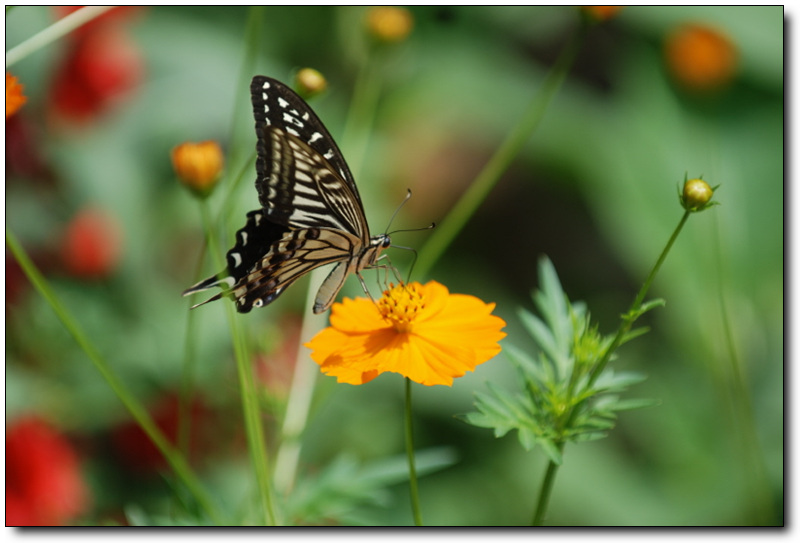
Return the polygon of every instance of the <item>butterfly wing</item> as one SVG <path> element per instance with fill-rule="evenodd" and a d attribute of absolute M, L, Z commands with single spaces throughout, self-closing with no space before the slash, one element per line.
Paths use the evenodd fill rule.
<path fill-rule="evenodd" d="M 226 296 L 234 299 L 239 313 L 271 303 L 296 280 L 316 267 L 338 262 L 321 287 L 313 307 L 317 314 L 330 306 L 348 274 L 359 271 L 375 262 L 380 251 L 390 244 L 386 235 L 371 239 L 362 204 L 350 171 L 333 139 L 315 114 L 300 97 L 280 82 L 263 76 L 255 76 L 250 85 L 258 138 L 256 186 L 263 209 L 248 213 L 246 225 L 236 233 L 236 244 L 227 254 L 227 270 L 186 289 L 184 296 L 217 286 L 224 290 L 204 303 Z"/>

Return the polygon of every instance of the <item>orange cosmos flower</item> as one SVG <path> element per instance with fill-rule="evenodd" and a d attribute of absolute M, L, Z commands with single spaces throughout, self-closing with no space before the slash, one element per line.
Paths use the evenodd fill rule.
<path fill-rule="evenodd" d="M 507 324 L 502 319 L 491 314 L 496 304 L 486 304 L 474 296 L 449 293 L 448 289 L 439 283 L 432 281 L 424 285 L 416 282 L 406 285 L 401 284 L 386 291 L 376 304 L 366 298 L 352 299 L 345 298 L 343 303 L 334 303 L 330 319 L 332 325 L 318 333 L 306 346 L 313 350 L 311 358 L 320 365 L 323 373 L 337 377 L 339 383 L 362 384 L 368 382 L 384 372 L 398 373 L 423 385 L 452 385 L 453 378 L 462 376 L 500 352 L 501 348 L 498 343 L 506 334 L 500 330 Z"/>
<path fill-rule="evenodd" d="M 23 94 L 24 86 L 18 82 L 18 78 L 6 72 L 6 117 L 7 119 L 23 106 L 28 99 Z"/>

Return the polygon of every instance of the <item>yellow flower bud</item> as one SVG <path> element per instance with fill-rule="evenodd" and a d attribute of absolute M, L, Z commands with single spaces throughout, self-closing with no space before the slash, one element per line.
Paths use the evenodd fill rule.
<path fill-rule="evenodd" d="M 367 11 L 366 20 L 367 29 L 372 36 L 381 42 L 390 43 L 394 43 L 402 41 L 408 36 L 412 29 L 414 22 L 412 14 L 406 8 L 383 6 L 385 7 L 372 7 Z"/>
<path fill-rule="evenodd" d="M 171 157 L 174 169 L 181 182 L 201 197 L 207 196 L 214 188 L 218 180 L 223 167 L 224 161 L 222 150 L 215 141 L 205 141 L 198 143 L 185 142 L 177 146 L 172 150 Z"/>
<path fill-rule="evenodd" d="M 296 73 L 295 78 L 295 87 L 298 92 L 305 100 L 324 91 L 327 86 L 327 82 L 324 76 L 318 71 L 312 68 L 303 68 Z"/>
<path fill-rule="evenodd" d="M 700 211 L 713 204 L 711 201 L 714 189 L 701 179 L 692 179 L 685 181 L 681 198 L 681 205 L 688 211 Z"/>

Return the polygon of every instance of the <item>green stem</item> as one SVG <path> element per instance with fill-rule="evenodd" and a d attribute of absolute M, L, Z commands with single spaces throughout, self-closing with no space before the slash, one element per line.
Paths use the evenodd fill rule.
<path fill-rule="evenodd" d="M 406 446 L 409 468 L 410 497 L 414 520 L 416 526 L 423 526 L 421 510 L 418 493 L 417 476 L 416 474 L 413 435 L 412 411 L 411 380 L 405 377 L 405 394 L 406 398 L 405 407 L 405 430 Z"/>
<path fill-rule="evenodd" d="M 674 231 L 644 283 L 640 289 L 629 310 L 623 317 L 623 321 L 619 328 L 615 337 L 611 344 L 604 354 L 602 358 L 592 371 L 587 387 L 591 387 L 595 382 L 605 368 L 612 355 L 630 330 L 633 324 L 640 315 L 641 309 L 641 305 L 660 268 L 691 213 L 690 211 L 685 211 L 679 223 Z"/>
<path fill-rule="evenodd" d="M 119 399 L 163 455 L 174 471 L 194 496 L 198 503 L 215 523 L 224 524 L 212 505 L 212 501 L 206 493 L 185 459 L 172 445 L 157 426 L 144 407 L 128 390 L 112 371 L 108 364 L 91 343 L 76 321 L 58 299 L 47 281 L 40 273 L 9 228 L 6 227 L 6 243 L 25 274 L 39 293 L 43 296 L 72 337 L 86 354 Z"/>
<path fill-rule="evenodd" d="M 243 414 L 248 445 L 256 476 L 256 481 L 259 491 L 264 523 L 270 525 L 276 525 L 277 520 L 275 515 L 269 478 L 269 464 L 265 446 L 265 441 L 260 418 L 258 396 L 253 378 L 249 355 L 245 341 L 237 320 L 233 305 L 225 303 L 226 313 L 230 326 L 232 340 L 241 390 Z M 208 202 L 204 198 L 200 203 L 203 223 L 206 231 L 208 248 L 215 257 L 218 268 L 223 266 L 220 255 L 219 244 L 212 223 Z"/>
<path fill-rule="evenodd" d="M 64 36 L 89 21 L 112 9 L 115 6 L 86 6 L 64 17 L 10 50 L 6 54 L 6 69 L 36 51 Z"/>
<path fill-rule="evenodd" d="M 426 276 L 434 264 L 443 254 L 511 164 L 542 119 L 552 99 L 562 84 L 583 42 L 586 27 L 584 23 L 562 53 L 546 78 L 540 90 L 535 96 L 520 121 L 490 159 L 469 188 L 458 201 L 443 221 L 439 224 L 419 253 L 416 269 L 420 276 Z"/>
<path fill-rule="evenodd" d="M 540 490 L 536 509 L 533 517 L 532 526 L 542 526 L 549 502 L 557 471 L 560 466 L 550 459 Z M 564 443 L 562 442 L 557 445 L 559 452 L 563 453 Z"/>

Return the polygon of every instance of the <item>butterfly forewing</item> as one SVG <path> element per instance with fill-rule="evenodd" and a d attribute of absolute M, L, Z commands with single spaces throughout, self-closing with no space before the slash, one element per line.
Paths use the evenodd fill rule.
<path fill-rule="evenodd" d="M 256 124 L 257 141 L 256 186 L 262 208 L 248 213 L 246 225 L 236 233 L 236 244 L 227 254 L 227 269 L 187 289 L 185 295 L 218 286 L 224 289 L 207 302 L 226 296 L 233 298 L 240 313 L 271 303 L 296 280 L 313 269 L 326 264 L 338 263 L 320 288 L 313 309 L 317 314 L 330 307 L 346 277 L 375 264 L 381 251 L 390 245 L 388 236 L 382 235 L 371 238 L 360 198 L 351 173 L 335 142 L 316 115 L 301 98 L 280 82 L 263 76 L 255 76 L 251 84 L 251 96 Z"/>
<path fill-rule="evenodd" d="M 260 201 L 271 220 L 292 227 L 327 227 L 347 231 L 367 242 L 369 236 L 368 228 L 361 203 L 349 184 L 336 174 L 331 164 L 315 150 L 298 138 L 276 127 L 263 127 L 264 136 L 258 143 L 259 164 L 263 166 L 264 170 L 259 169 L 256 183 Z"/>

